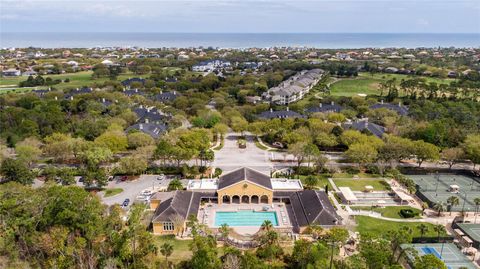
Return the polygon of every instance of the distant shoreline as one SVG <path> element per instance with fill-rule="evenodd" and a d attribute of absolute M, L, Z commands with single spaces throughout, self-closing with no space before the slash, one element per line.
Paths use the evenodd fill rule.
<path fill-rule="evenodd" d="M 419 48 L 450 47 L 465 48 L 472 47 L 476 48 L 480 47 L 480 34 L 474 33 L 129 33 L 113 32 L 109 33 L 97 32 L 62 33 L 40 32 L 1 32 L 0 37 L 0 48 L 13 47 L 67 48 L 118 47 L 172 48 L 203 47 L 226 48 L 238 49 L 276 47 L 302 47 L 324 49 L 398 48 Z"/>

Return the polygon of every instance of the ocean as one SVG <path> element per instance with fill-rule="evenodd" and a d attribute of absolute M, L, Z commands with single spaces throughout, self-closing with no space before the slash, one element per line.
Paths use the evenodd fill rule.
<path fill-rule="evenodd" d="M 181 48 L 193 47 L 243 48 L 256 47 L 260 48 L 271 47 L 283 47 L 287 46 L 298 47 L 330 48 L 334 49 L 345 48 L 371 48 L 402 47 L 406 48 L 427 47 L 480 47 L 480 34 L 401 34 L 379 33 L 275 33 L 183 33 L 59 33 L 40 33 L 0 32 L 0 48 L 13 47 L 73 48 L 87 48 L 99 46 L 118 46 L 125 47 L 134 46 L 148 48 L 173 47 Z"/>

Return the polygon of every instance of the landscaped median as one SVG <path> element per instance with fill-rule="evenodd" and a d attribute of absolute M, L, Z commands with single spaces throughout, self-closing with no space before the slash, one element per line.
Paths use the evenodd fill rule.
<path fill-rule="evenodd" d="M 105 189 L 105 193 L 104 197 L 109 197 L 119 194 L 123 192 L 123 189 L 121 188 L 111 188 L 109 189 Z"/>

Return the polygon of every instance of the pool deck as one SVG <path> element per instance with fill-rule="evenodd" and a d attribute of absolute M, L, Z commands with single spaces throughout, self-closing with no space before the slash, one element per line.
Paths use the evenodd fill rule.
<path fill-rule="evenodd" d="M 275 228 L 287 228 L 291 229 L 292 227 L 287 211 L 285 204 L 281 203 L 267 204 L 224 204 L 220 205 L 215 203 L 206 203 L 199 211 L 197 217 L 200 223 L 206 224 L 209 228 L 219 228 L 215 224 L 215 215 L 217 211 L 221 211 L 234 212 L 239 210 L 243 210 L 264 211 L 263 208 L 267 206 L 269 207 L 269 212 L 276 212 L 277 217 L 278 221 L 278 226 L 275 226 Z M 253 235 L 259 230 L 260 226 L 236 226 L 232 228 L 238 233 L 244 235 Z"/>

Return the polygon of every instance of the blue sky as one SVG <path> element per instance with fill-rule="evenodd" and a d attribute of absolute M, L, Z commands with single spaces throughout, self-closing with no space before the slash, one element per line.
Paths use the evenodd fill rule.
<path fill-rule="evenodd" d="M 316 33 L 334 32 L 355 33 L 480 33 L 480 0 L 373 0 L 369 1 L 357 0 L 311 0 L 307 1 L 281 0 L 220 0 L 212 1 L 190 0 L 165 1 L 161 0 L 135 1 L 119 1 L 109 0 L 83 1 L 61 0 L 52 1 L 32 0 L 0 0 L 0 32 L 173 32 L 206 33 Z"/>

